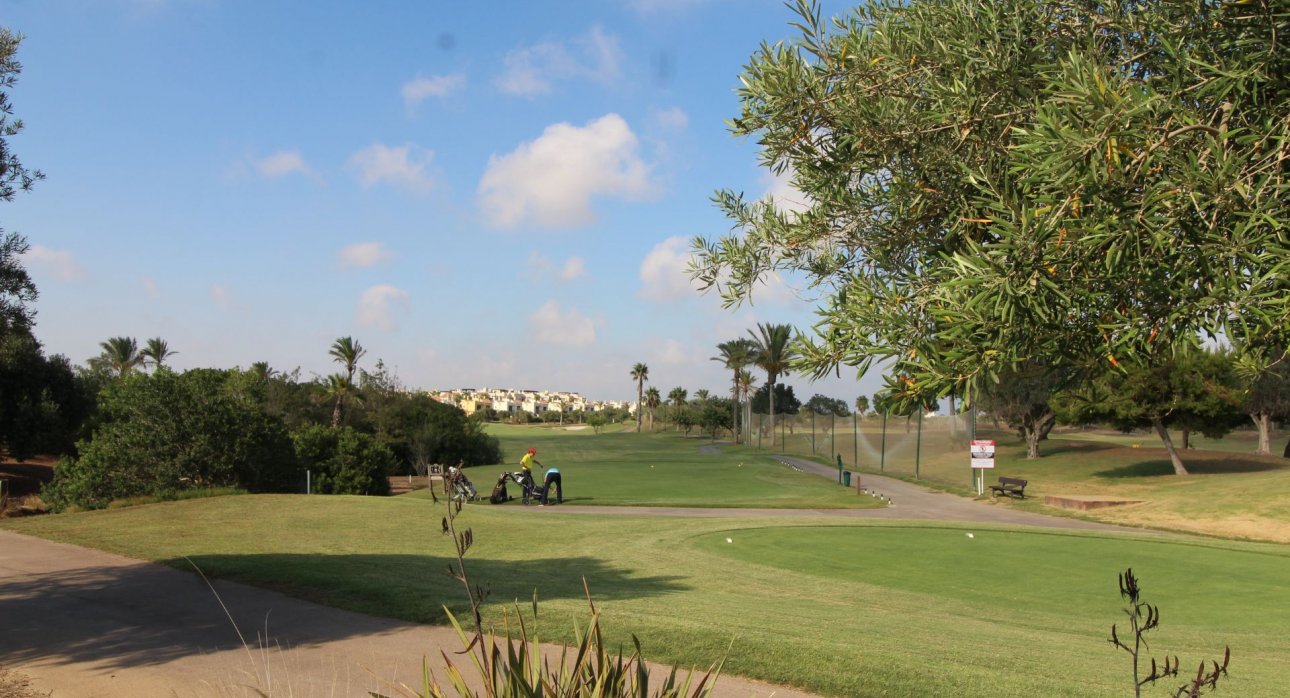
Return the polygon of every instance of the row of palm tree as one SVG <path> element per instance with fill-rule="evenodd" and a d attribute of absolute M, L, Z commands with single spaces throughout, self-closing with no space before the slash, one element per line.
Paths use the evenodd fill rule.
<path fill-rule="evenodd" d="M 112 337 L 100 343 L 101 355 L 90 360 L 92 365 L 103 366 L 114 378 L 124 378 L 140 368 L 150 368 L 157 370 L 164 367 L 166 360 L 179 352 L 170 349 L 168 343 L 159 337 L 149 339 L 145 347 L 140 351 L 135 337 Z"/>
<path fill-rule="evenodd" d="M 789 324 L 760 323 L 756 332 L 749 331 L 750 337 L 723 342 L 718 345 L 719 355 L 711 358 L 732 371 L 731 391 L 735 442 L 740 441 L 739 410 L 741 405 L 751 410 L 750 396 L 756 381 L 747 367 L 755 366 L 766 372 L 770 400 L 770 423 L 771 443 L 774 444 L 774 386 L 780 377 L 787 375 L 797 354 L 792 348 L 794 330 Z M 636 412 L 637 432 L 641 431 L 643 413 L 646 408 L 650 411 L 652 429 L 654 411 L 662 402 L 660 392 L 655 387 L 644 388 L 649 375 L 648 365 L 637 362 L 629 373 L 636 383 L 638 399 Z M 669 393 L 668 400 L 678 407 L 685 404 L 687 394 L 683 388 L 677 387 Z M 751 421 L 751 415 L 747 413 L 744 423 Z"/>
<path fill-rule="evenodd" d="M 734 421 L 736 427 L 735 440 L 739 441 L 738 414 L 739 405 L 744 404 L 747 410 L 751 410 L 750 394 L 756 382 L 747 366 L 756 366 L 766 372 L 768 384 L 771 445 L 775 439 L 774 421 L 775 416 L 774 387 L 779 378 L 788 374 L 796 353 L 792 348 L 794 329 L 786 324 L 760 323 L 756 332 L 749 331 L 750 338 L 741 338 L 718 344 L 719 356 L 711 358 L 732 370 L 732 396 L 736 413 Z M 746 424 L 751 421 L 751 415 L 747 414 Z"/>

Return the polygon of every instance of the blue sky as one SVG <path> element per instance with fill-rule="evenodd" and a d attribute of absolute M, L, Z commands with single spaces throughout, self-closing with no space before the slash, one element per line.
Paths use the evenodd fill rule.
<path fill-rule="evenodd" d="M 579 391 L 597 400 L 634 398 L 630 366 L 643 361 L 663 394 L 675 386 L 726 391 L 729 373 L 711 360 L 717 343 L 742 336 L 758 322 L 812 323 L 811 304 L 777 283 L 736 313 L 691 289 L 682 270 L 691 236 L 723 234 L 729 225 L 708 200 L 719 187 L 757 195 L 792 192 L 756 166 L 755 143 L 730 136 L 723 120 L 736 116 L 738 73 L 761 41 L 789 37 L 791 14 L 778 0 L 626 0 L 527 2 L 267 2 L 211 0 L 4 0 L 2 23 L 26 36 L 18 54 L 25 70 L 10 95 L 27 129 L 10 141 L 26 165 L 44 170 L 48 180 L 3 206 L 0 226 L 23 233 L 34 247 L 24 260 L 40 288 L 36 333 L 48 350 L 83 363 L 110 336 L 163 337 L 177 351 L 176 368 L 245 366 L 260 360 L 307 376 L 335 371 L 325 351 L 334 338 L 351 334 L 368 349 L 367 366 L 382 358 L 412 388 L 507 387 Z M 878 376 L 819 381 L 788 378 L 802 400 L 817 392 L 851 401 L 878 388 Z M 845 11 L 845 3 L 825 2 L 826 15 Z"/>

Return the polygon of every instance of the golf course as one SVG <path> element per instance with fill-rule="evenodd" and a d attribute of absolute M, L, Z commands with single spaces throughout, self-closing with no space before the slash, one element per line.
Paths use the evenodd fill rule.
<path fill-rule="evenodd" d="M 1221 693 L 1244 696 L 1277 696 L 1290 679 L 1290 551 L 1281 545 L 1160 531 L 1088 530 L 900 518 L 900 500 L 885 509 L 881 500 L 778 462 L 764 451 L 681 436 L 680 432 L 595 434 L 591 429 L 489 426 L 510 461 L 532 445 L 545 465 L 560 467 L 566 487 L 564 506 L 490 505 L 485 498 L 505 464 L 466 469 L 484 498 L 463 508 L 455 526 L 472 530 L 475 542 L 464 560 L 472 582 L 490 589 L 484 616 L 492 624 L 518 608 L 527 616 L 536 595 L 543 641 L 574 642 L 576 624 L 587 619 L 584 579 L 600 611 L 607 640 L 628 647 L 636 635 L 648 660 L 703 668 L 724 658 L 724 672 L 832 696 L 1131 696 L 1131 659 L 1108 642 L 1112 623 L 1126 627 L 1116 578 L 1130 567 L 1141 581 L 1144 600 L 1160 608 L 1162 623 L 1148 635 L 1152 657 L 1178 656 L 1184 675 L 1231 648 L 1232 664 Z M 188 569 L 195 564 L 208 575 L 372 615 L 438 624 L 469 612 L 462 586 L 445 571 L 454 558 L 451 541 L 440 532 L 446 504 L 423 490 L 396 497 L 269 495 L 222 496 L 4 521 L 5 529 Z M 1290 467 L 1196 477 L 1234 517 L 1241 503 L 1222 496 L 1248 476 L 1290 481 Z M 1052 483 L 1027 470 L 1036 488 L 1097 487 L 1099 479 L 1077 468 Z M 1098 444 L 1070 441 L 1072 450 L 1041 465 L 1092 460 Z M 1181 678 L 1145 688 L 1147 696 L 1171 694 Z M 1144 472 L 1137 487 L 1171 489 Z M 987 500 L 970 504 L 988 511 L 1015 505 Z M 1116 469 L 1103 452 L 1094 470 Z M 1138 526 L 1126 509 L 1115 517 Z"/>

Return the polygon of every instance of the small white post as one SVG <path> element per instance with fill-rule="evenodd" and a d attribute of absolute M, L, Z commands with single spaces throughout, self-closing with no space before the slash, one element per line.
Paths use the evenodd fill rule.
<path fill-rule="evenodd" d="M 307 469 L 306 473 L 307 477 L 307 489 L 306 494 L 311 494 L 311 471 Z"/>

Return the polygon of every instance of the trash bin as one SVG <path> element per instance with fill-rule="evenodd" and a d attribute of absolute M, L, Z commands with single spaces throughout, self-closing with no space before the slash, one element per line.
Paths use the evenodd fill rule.
<path fill-rule="evenodd" d="M 843 485 L 850 488 L 851 482 L 851 475 L 853 474 L 849 471 L 843 471 Z"/>

